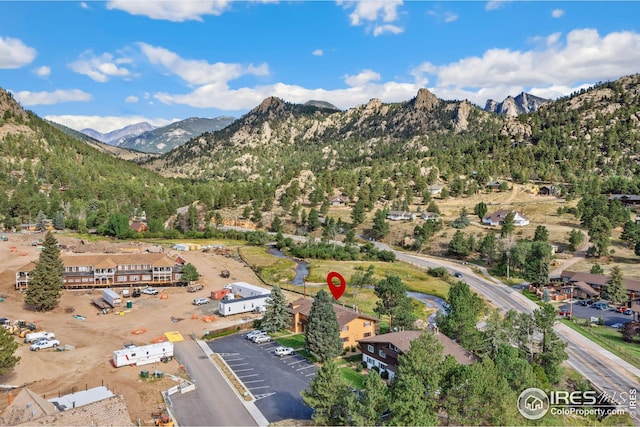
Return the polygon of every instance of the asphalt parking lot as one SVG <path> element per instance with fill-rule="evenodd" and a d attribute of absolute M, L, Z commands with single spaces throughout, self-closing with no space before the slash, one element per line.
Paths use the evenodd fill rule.
<path fill-rule="evenodd" d="M 261 344 L 257 344 L 245 338 L 243 333 L 220 338 L 209 342 L 209 346 L 214 352 L 219 353 L 228 365 L 256 398 L 255 404 L 267 420 L 271 423 L 287 419 L 294 419 L 299 420 L 310 419 L 313 413 L 312 409 L 305 405 L 300 395 L 315 375 L 318 367 L 301 356 L 294 354 L 289 356 L 279 357 L 274 355 L 273 350 L 280 345 L 274 341 Z"/>
<path fill-rule="evenodd" d="M 623 324 L 633 320 L 633 316 L 620 313 L 610 308 L 605 310 L 601 310 L 588 306 L 583 306 L 574 301 L 572 305 L 573 316 L 577 318 L 582 318 L 587 319 L 593 317 L 597 318 L 601 316 L 605 325 L 610 326 L 619 323 Z M 570 308 L 570 304 L 563 304 L 559 309 L 566 309 Z"/>

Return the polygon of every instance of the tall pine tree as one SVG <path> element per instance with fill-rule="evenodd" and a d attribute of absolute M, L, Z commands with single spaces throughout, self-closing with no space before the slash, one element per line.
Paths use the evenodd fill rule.
<path fill-rule="evenodd" d="M 308 318 L 308 322 L 305 337 L 305 349 L 320 361 L 330 360 L 341 354 L 343 348 L 341 340 L 338 322 L 333 308 L 331 299 L 325 290 L 320 290 L 315 297 Z"/>
<path fill-rule="evenodd" d="M 275 332 L 287 328 L 291 322 L 291 315 L 288 313 L 286 300 L 279 286 L 275 285 L 272 289 L 270 295 L 266 303 L 266 310 L 262 322 L 262 328 L 268 332 Z"/>
<path fill-rule="evenodd" d="M 36 309 L 42 311 L 50 310 L 56 307 L 59 303 L 60 298 L 64 281 L 64 266 L 61 258 L 57 240 L 49 230 L 45 237 L 43 247 L 35 267 L 31 274 L 25 297 L 25 303 L 32 306 Z"/>

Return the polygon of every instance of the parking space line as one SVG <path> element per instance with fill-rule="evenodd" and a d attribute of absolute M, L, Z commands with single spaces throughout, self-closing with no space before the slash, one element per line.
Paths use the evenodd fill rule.
<path fill-rule="evenodd" d="M 305 375 L 305 377 L 308 377 L 313 376 L 317 373 L 315 372 L 313 372 L 313 373 Z"/>
<path fill-rule="evenodd" d="M 293 366 L 292 365 L 304 362 L 307 359 L 302 359 L 304 360 L 300 360 L 290 363 L 288 363 L 289 366 Z"/>
<path fill-rule="evenodd" d="M 259 382 L 264 382 L 264 380 L 253 380 L 251 381 L 243 381 L 244 384 L 247 384 Z"/>
<path fill-rule="evenodd" d="M 244 358 L 237 358 L 235 359 L 226 359 L 224 360 L 228 362 L 237 361 L 244 360 Z"/>
<path fill-rule="evenodd" d="M 250 390 L 253 390 L 266 388 L 270 388 L 270 386 L 259 386 L 257 387 L 249 387 Z M 268 393 L 268 395 L 271 395 L 276 393 Z"/>
<path fill-rule="evenodd" d="M 248 375 L 238 376 L 239 380 L 240 379 L 251 377 L 257 376 L 260 374 L 250 374 Z"/>
<path fill-rule="evenodd" d="M 247 371 L 252 371 L 255 369 L 253 368 L 246 368 L 248 369 L 244 369 L 234 370 L 235 373 Z"/>
<path fill-rule="evenodd" d="M 237 366 L 242 366 L 249 365 L 249 363 L 241 363 L 237 364 L 227 364 L 232 368 L 233 368 Z"/>
<path fill-rule="evenodd" d="M 310 365 L 308 366 L 296 369 L 298 371 L 300 371 L 306 369 L 315 367 L 315 365 Z"/>

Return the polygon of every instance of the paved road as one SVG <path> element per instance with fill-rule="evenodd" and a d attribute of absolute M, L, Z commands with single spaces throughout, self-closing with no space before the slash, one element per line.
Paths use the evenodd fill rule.
<path fill-rule="evenodd" d="M 561 339 L 568 343 L 566 351 L 569 356 L 568 364 L 599 388 L 620 403 L 623 408 L 627 402 L 629 390 L 633 389 L 640 390 L 640 370 L 589 340 L 562 323 L 558 322 L 554 328 Z M 463 278 L 467 283 L 501 311 L 505 312 L 511 309 L 531 314 L 538 307 L 536 303 L 528 299 L 516 290 L 501 283 L 493 283 L 477 276 L 470 270 L 454 262 L 422 256 L 417 256 L 395 251 L 398 260 L 410 263 L 425 268 L 442 266 L 452 271 L 459 271 L 463 273 Z"/>
<path fill-rule="evenodd" d="M 185 367 L 191 379 L 196 385 L 196 389 L 185 394 L 175 393 L 170 397 L 172 404 L 171 409 L 180 426 L 254 426 L 258 425 L 236 393 L 199 345 L 195 341 L 187 340 L 176 344 L 174 348 L 176 357 Z"/>

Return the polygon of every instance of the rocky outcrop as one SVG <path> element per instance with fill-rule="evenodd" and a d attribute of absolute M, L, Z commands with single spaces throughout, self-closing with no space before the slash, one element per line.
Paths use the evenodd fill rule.
<path fill-rule="evenodd" d="M 547 99 L 542 98 L 523 92 L 515 97 L 509 96 L 499 103 L 492 99 L 487 100 L 484 110 L 487 111 L 499 114 L 513 117 L 520 114 L 533 112 L 538 110 L 543 105 L 551 101 Z"/>

